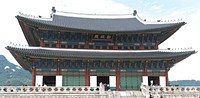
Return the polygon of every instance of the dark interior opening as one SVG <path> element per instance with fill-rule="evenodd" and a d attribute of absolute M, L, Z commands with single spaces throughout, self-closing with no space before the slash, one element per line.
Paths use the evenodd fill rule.
<path fill-rule="evenodd" d="M 105 84 L 109 84 L 109 76 L 97 76 L 97 85 L 98 87 L 100 83 Z"/>
<path fill-rule="evenodd" d="M 160 85 L 159 80 L 159 76 L 148 76 L 148 83 L 149 87 L 151 84 L 155 86 L 156 86 Z"/>
<path fill-rule="evenodd" d="M 43 76 L 43 85 L 51 86 L 55 86 L 56 84 L 56 76 Z"/>

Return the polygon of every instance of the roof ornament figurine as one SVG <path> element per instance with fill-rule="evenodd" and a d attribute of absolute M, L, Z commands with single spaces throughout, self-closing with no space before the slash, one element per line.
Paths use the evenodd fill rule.
<path fill-rule="evenodd" d="M 56 13 L 56 11 L 55 7 L 52 7 L 52 13 Z"/>
<path fill-rule="evenodd" d="M 136 16 L 137 15 L 137 11 L 135 9 L 133 12 L 133 16 Z"/>

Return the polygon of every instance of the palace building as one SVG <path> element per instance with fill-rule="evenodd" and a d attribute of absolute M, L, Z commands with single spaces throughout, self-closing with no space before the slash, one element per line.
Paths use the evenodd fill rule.
<path fill-rule="evenodd" d="M 139 90 L 141 84 L 146 85 L 159 85 L 163 87 L 168 86 L 168 71 L 176 64 L 196 52 L 195 50 L 185 49 L 180 51 L 169 49 L 159 49 L 159 45 L 167 39 L 183 26 L 186 22 L 162 22 L 159 20 L 153 23 L 149 23 L 145 20 L 139 19 L 135 10 L 131 18 L 94 18 L 62 15 L 58 15 L 54 7 L 50 18 L 36 17 L 32 17 L 22 14 L 16 16 L 17 19 L 25 37 L 29 45 L 28 47 L 16 46 L 8 46 L 6 47 L 22 67 L 32 73 L 32 85 L 35 86 L 41 85 L 54 86 L 89 86 L 94 87 L 99 86 L 99 83 L 104 83 L 109 85 L 112 90 Z"/>

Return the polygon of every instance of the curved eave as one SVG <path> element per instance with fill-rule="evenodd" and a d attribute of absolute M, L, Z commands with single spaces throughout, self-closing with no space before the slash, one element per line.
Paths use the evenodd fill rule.
<path fill-rule="evenodd" d="M 196 52 L 193 50 L 194 51 L 176 52 L 167 52 L 155 50 L 156 51 L 144 51 L 146 50 L 138 51 L 118 51 L 114 50 L 110 51 L 106 50 L 101 51 L 97 50 L 84 50 L 84 51 L 79 49 L 73 50 L 75 49 L 55 49 L 53 50 L 49 48 L 50 49 L 44 48 L 29 48 L 31 49 L 24 48 L 20 48 L 7 46 L 6 48 L 10 51 L 20 54 L 29 56 L 44 57 L 64 58 L 73 58 L 90 59 L 147 59 L 145 60 L 152 59 L 175 59 L 183 57 L 187 57 Z"/>
<path fill-rule="evenodd" d="M 30 62 L 28 62 L 23 59 L 25 57 L 23 55 L 19 54 L 14 51 L 10 51 L 9 49 L 10 52 L 16 60 L 24 69 L 29 71 L 30 73 L 32 69 L 32 66 L 28 63 Z"/>
<path fill-rule="evenodd" d="M 143 33 L 147 32 L 146 33 L 150 32 L 163 31 L 170 30 L 174 28 L 178 28 L 185 24 L 185 22 L 174 23 L 158 24 L 160 23 L 156 24 L 143 24 L 144 28 L 145 29 L 140 28 L 142 29 L 134 30 L 105 30 L 89 29 L 81 28 L 77 28 L 74 26 L 75 27 L 60 26 L 52 24 L 50 20 L 49 21 L 45 20 L 40 20 L 29 18 L 28 18 L 21 16 L 16 16 L 17 19 L 23 21 L 28 24 L 35 27 L 44 29 L 57 30 L 65 30 L 69 31 L 84 32 L 88 32 L 105 33 Z M 130 28 L 134 28 L 136 27 L 132 27 Z M 115 25 L 114 23 L 113 25 Z M 156 26 L 157 25 L 159 26 Z M 161 26 L 162 25 L 164 26 Z"/>
<path fill-rule="evenodd" d="M 31 32 L 29 28 L 30 28 L 28 24 L 25 22 L 21 20 L 18 20 L 18 21 L 20 25 L 24 35 L 29 45 L 34 46 L 38 46 L 38 42 L 39 43 L 37 39 L 36 41 L 34 34 L 32 33 Z"/>
<path fill-rule="evenodd" d="M 170 29 L 169 29 L 166 31 L 163 32 L 168 32 L 168 33 L 160 38 L 159 44 L 160 44 L 166 40 L 171 36 L 184 25 L 187 23 L 183 22 L 179 24 L 175 27 Z"/>

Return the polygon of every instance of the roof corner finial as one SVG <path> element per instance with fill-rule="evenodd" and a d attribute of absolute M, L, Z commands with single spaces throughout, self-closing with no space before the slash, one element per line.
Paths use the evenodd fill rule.
<path fill-rule="evenodd" d="M 54 6 L 52 8 L 52 13 L 56 13 L 56 10 Z"/>
<path fill-rule="evenodd" d="M 53 17 L 53 13 L 56 13 L 56 10 L 54 6 L 53 6 L 51 10 L 52 12 L 50 15 L 51 19 Z"/>
<path fill-rule="evenodd" d="M 135 9 L 133 12 L 133 16 L 136 16 L 137 15 L 137 11 Z"/>

